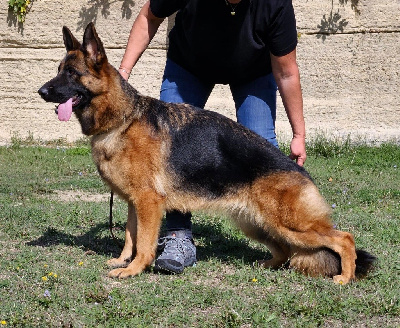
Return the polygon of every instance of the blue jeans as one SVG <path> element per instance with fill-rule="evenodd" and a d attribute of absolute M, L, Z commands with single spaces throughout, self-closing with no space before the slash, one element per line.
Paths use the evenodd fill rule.
<path fill-rule="evenodd" d="M 276 108 L 277 86 L 272 73 L 247 83 L 230 85 L 230 89 L 235 103 L 237 121 L 246 127 L 263 137 L 278 148 L 275 132 Z M 160 100 L 167 102 L 180 103 L 187 103 L 200 108 L 204 107 L 214 87 L 214 84 L 202 81 L 186 70 L 167 58 L 160 94 Z M 184 214 L 177 211 L 167 212 L 166 219 L 166 224 L 167 230 L 191 230 L 191 213 Z"/>

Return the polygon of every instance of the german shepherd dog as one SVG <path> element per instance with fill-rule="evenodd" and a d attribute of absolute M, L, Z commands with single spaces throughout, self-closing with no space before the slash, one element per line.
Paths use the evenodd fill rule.
<path fill-rule="evenodd" d="M 346 284 L 356 278 L 356 270 L 364 274 L 369 270 L 375 258 L 364 251 L 356 251 L 354 239 L 350 233 L 336 230 L 330 221 L 330 210 L 308 173 L 264 139 L 237 123 L 212 111 L 202 110 L 186 104 L 167 103 L 142 95 L 120 76 L 117 70 L 108 62 L 103 45 L 95 30 L 91 22 L 85 29 L 82 45 L 67 27 L 63 27 L 63 36 L 67 54 L 61 62 L 57 76 L 42 86 L 38 92 L 46 102 L 60 103 L 57 110 L 60 120 L 68 120 L 73 111 L 79 120 L 83 134 L 90 135 L 93 159 L 102 178 L 112 190 L 129 203 L 124 246 L 120 257 L 107 261 L 113 269 L 108 276 L 122 278 L 139 274 L 153 262 L 162 218 L 165 211 L 178 210 L 182 212 L 205 210 L 227 213 L 246 235 L 266 245 L 272 254 L 272 259 L 258 262 L 266 268 L 279 268 L 288 262 L 289 266 L 307 275 L 332 277 L 335 283 Z"/>

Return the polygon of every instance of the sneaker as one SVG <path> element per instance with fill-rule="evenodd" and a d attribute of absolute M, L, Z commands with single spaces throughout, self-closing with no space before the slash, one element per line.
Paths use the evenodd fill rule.
<path fill-rule="evenodd" d="M 159 273 L 159 271 L 178 274 L 183 272 L 185 267 L 192 266 L 196 263 L 196 248 L 192 239 L 187 236 L 184 230 L 179 230 L 177 231 L 169 231 L 167 236 L 159 239 L 157 250 L 161 253 L 155 262 L 154 271 Z"/>

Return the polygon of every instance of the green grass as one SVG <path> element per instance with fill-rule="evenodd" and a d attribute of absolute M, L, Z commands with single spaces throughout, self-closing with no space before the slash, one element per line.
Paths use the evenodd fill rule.
<path fill-rule="evenodd" d="M 327 279 L 311 279 L 288 270 L 271 271 L 252 267 L 254 261 L 268 256 L 268 251 L 263 247 L 247 239 L 224 218 L 195 213 L 193 229 L 197 245 L 199 262 L 196 267 L 186 269 L 182 275 L 159 275 L 149 271 L 133 278 L 120 281 L 108 278 L 106 260 L 117 255 L 119 250 L 110 236 L 107 228 L 108 201 L 95 202 L 84 196 L 95 194 L 107 195 L 108 190 L 101 181 L 91 160 L 90 149 L 86 143 L 67 147 L 60 142 L 45 146 L 14 139 L 12 146 L 0 148 L 0 323 L 6 327 L 277 327 L 400 327 L 400 244 L 400 147 L 395 144 L 384 144 L 375 147 L 347 142 L 331 141 L 321 138 L 308 144 L 309 154 L 306 166 L 327 200 L 333 207 L 333 220 L 339 229 L 354 233 L 358 247 L 368 250 L 379 258 L 376 270 L 365 279 L 345 286 L 337 286 Z M 117 235 L 122 240 L 127 207 L 117 199 L 114 212 Z M 78 197 L 70 198 L 71 193 L 78 193 Z"/>

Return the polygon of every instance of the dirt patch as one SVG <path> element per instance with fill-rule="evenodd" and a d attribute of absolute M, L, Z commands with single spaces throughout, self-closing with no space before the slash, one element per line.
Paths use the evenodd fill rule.
<path fill-rule="evenodd" d="M 100 202 L 109 201 L 110 197 L 110 193 L 93 193 L 81 191 L 73 190 L 56 190 L 49 196 L 45 196 L 53 200 L 56 200 L 64 202 L 73 202 L 77 201 L 92 202 Z"/>

